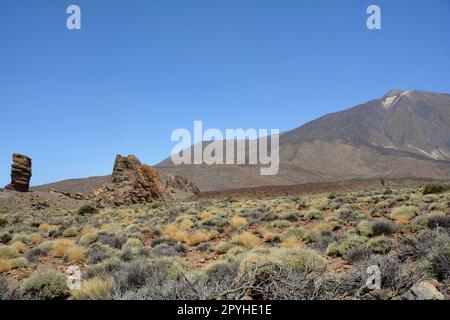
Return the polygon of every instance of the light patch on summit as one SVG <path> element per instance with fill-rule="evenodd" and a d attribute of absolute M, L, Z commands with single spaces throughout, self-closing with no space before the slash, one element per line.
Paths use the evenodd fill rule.
<path fill-rule="evenodd" d="M 399 96 L 402 97 L 411 93 L 413 91 L 406 91 L 404 92 Z"/>
<path fill-rule="evenodd" d="M 391 96 L 393 97 L 388 97 L 383 101 L 382 102 L 383 105 L 385 109 L 389 109 L 397 98 L 397 96 Z"/>
<path fill-rule="evenodd" d="M 401 92 L 400 95 L 397 95 L 389 96 L 382 101 L 382 103 L 385 109 L 390 109 L 397 100 L 411 93 L 411 91 L 403 91 L 405 92 Z"/>

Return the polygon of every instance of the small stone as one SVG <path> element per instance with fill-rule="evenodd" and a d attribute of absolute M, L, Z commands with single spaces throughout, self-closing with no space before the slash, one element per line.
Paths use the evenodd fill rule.
<path fill-rule="evenodd" d="M 436 288 L 430 281 L 424 281 L 417 284 L 414 286 L 405 294 L 405 298 L 408 300 L 444 300 L 444 297 Z"/>

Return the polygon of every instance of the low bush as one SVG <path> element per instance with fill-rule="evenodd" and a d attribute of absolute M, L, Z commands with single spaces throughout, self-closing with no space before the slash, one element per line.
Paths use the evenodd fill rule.
<path fill-rule="evenodd" d="M 309 249 L 301 248 L 257 248 L 247 253 L 240 262 L 240 270 L 241 274 L 245 273 L 255 268 L 255 267 L 263 265 L 267 263 L 273 263 L 282 265 L 295 272 L 302 273 L 307 273 L 325 269 L 327 265 L 326 260 L 321 255 L 314 251 Z"/>
<path fill-rule="evenodd" d="M 48 247 L 52 249 L 50 249 L 50 254 L 54 257 L 63 257 L 69 249 L 73 247 L 75 245 L 73 241 L 68 240 L 64 239 L 60 239 L 62 240 L 57 240 L 50 244 L 48 244 Z M 38 246 L 43 249 L 45 242 L 42 246 Z"/>
<path fill-rule="evenodd" d="M 370 258 L 371 254 L 371 250 L 365 247 L 361 247 L 359 248 L 351 249 L 347 251 L 344 258 L 348 261 L 354 263 L 362 261 L 367 260 Z"/>
<path fill-rule="evenodd" d="M 420 214 L 420 210 L 417 207 L 413 206 L 404 206 L 396 208 L 391 212 L 390 217 L 391 219 L 397 221 L 401 223 L 406 223 L 410 221 L 412 219 Z"/>
<path fill-rule="evenodd" d="M 82 206 L 77 210 L 77 214 L 80 215 L 84 216 L 85 215 L 89 215 L 98 214 L 99 212 L 99 210 L 93 206 L 88 204 Z"/>
<path fill-rule="evenodd" d="M 8 220 L 6 218 L 2 217 L 0 217 L 0 227 L 1 227 L 5 226 L 8 222 Z"/>
<path fill-rule="evenodd" d="M 13 263 L 12 259 L 4 259 L 0 258 L 0 274 L 7 272 L 9 272 L 12 268 L 13 270 Z"/>
<path fill-rule="evenodd" d="M 11 259 L 17 257 L 19 253 L 17 249 L 11 246 L 0 246 L 0 259 Z"/>
<path fill-rule="evenodd" d="M 84 247 L 80 246 L 73 246 L 66 251 L 63 258 L 65 262 L 81 262 L 85 261 L 86 255 L 86 250 Z"/>
<path fill-rule="evenodd" d="M 78 233 L 78 232 L 77 228 L 72 227 L 67 229 L 63 232 L 63 236 L 66 237 L 76 237 Z"/>
<path fill-rule="evenodd" d="M 389 253 L 389 252 L 393 246 L 393 241 L 391 238 L 384 236 L 379 236 L 369 240 L 367 243 L 367 248 L 371 250 L 373 253 L 380 254 L 385 254 Z"/>
<path fill-rule="evenodd" d="M 392 222 L 385 220 L 377 220 L 372 223 L 372 235 L 376 237 L 376 236 L 385 235 L 390 235 L 396 232 L 396 226 Z"/>
<path fill-rule="evenodd" d="M 103 232 L 99 232 L 98 235 L 97 241 L 100 243 L 107 245 L 113 248 L 120 249 L 124 245 L 127 240 L 126 238 Z"/>
<path fill-rule="evenodd" d="M 433 216 L 429 217 L 427 221 L 427 225 L 430 229 L 434 229 L 439 227 L 444 228 L 450 228 L 450 216 L 446 215 L 448 216 Z"/>
<path fill-rule="evenodd" d="M 321 211 L 317 209 L 311 209 L 307 211 L 307 212 L 304 216 L 305 219 L 309 220 L 318 219 L 322 219 L 324 217 L 324 213 Z"/>
<path fill-rule="evenodd" d="M 89 233 L 82 236 L 79 241 L 79 244 L 84 246 L 88 246 L 96 242 L 98 237 L 97 233 Z"/>
<path fill-rule="evenodd" d="M 237 245 L 230 243 L 226 242 L 222 242 L 215 246 L 215 251 L 220 255 L 226 254 L 230 249 L 236 246 Z"/>
<path fill-rule="evenodd" d="M 244 233 L 234 235 L 231 240 L 232 243 L 246 248 L 251 248 L 256 246 L 260 243 L 260 239 L 256 236 L 253 234 L 249 232 L 242 232 Z"/>
<path fill-rule="evenodd" d="M 67 279 L 64 275 L 56 271 L 52 270 L 47 270 L 33 275 L 25 280 L 22 284 L 22 292 L 24 296 L 33 299 L 53 300 L 58 299 L 63 299 L 69 296 L 69 290 L 66 283 Z"/>
<path fill-rule="evenodd" d="M 326 250 L 326 254 L 332 256 L 344 256 L 351 250 L 362 248 L 364 247 L 367 241 L 367 238 L 365 237 L 355 235 L 351 235 L 347 237 L 347 238 L 340 242 L 334 242 L 330 244 Z"/>
<path fill-rule="evenodd" d="M 271 222 L 270 226 L 274 228 L 282 228 L 280 229 L 289 228 L 292 224 L 292 222 L 288 220 L 276 220 L 272 222 Z"/>
<path fill-rule="evenodd" d="M 423 195 L 434 194 L 438 194 L 449 191 L 450 189 L 450 185 L 441 184 L 435 183 L 431 183 L 424 186 L 422 191 Z"/>
<path fill-rule="evenodd" d="M 25 253 L 25 252 L 27 249 L 26 245 L 23 243 L 19 241 L 12 243 L 11 246 L 12 247 L 16 249 L 19 253 Z"/>
<path fill-rule="evenodd" d="M 89 264 L 96 264 L 101 262 L 110 257 L 111 253 L 112 250 L 107 245 L 103 245 L 98 243 L 94 243 L 88 247 L 88 249 L 86 253 L 86 263 Z"/>
<path fill-rule="evenodd" d="M 113 284 L 112 278 L 108 277 L 106 278 L 93 278 L 86 281 L 82 284 L 81 288 L 72 292 L 72 296 L 74 300 L 103 300 L 110 299 L 111 292 Z"/>
<path fill-rule="evenodd" d="M 424 216 L 417 216 L 412 220 L 410 224 L 411 230 L 415 232 L 423 230 L 426 230 L 428 227 L 428 217 Z"/>
<path fill-rule="evenodd" d="M 367 220 L 363 220 L 358 224 L 357 229 L 359 233 L 360 234 L 367 237 L 372 235 L 373 233 L 373 223 Z"/>
<path fill-rule="evenodd" d="M 11 243 L 17 242 L 21 242 L 25 244 L 29 244 L 31 241 L 31 237 L 28 235 L 20 233 L 16 233 L 18 234 L 14 234 L 11 240 Z"/>
<path fill-rule="evenodd" d="M 219 260 L 212 263 L 205 267 L 202 271 L 206 276 L 208 281 L 216 283 L 221 279 L 222 280 L 227 279 L 232 282 L 238 275 L 238 264 L 233 260 L 231 261 L 223 259 L 225 260 Z"/>
<path fill-rule="evenodd" d="M 236 228 L 240 226 L 246 225 L 248 223 L 246 218 L 239 216 L 233 216 L 230 221 L 230 225 L 231 227 Z"/>
<path fill-rule="evenodd" d="M 439 235 L 435 240 L 435 244 L 432 248 L 431 252 L 427 255 L 426 260 L 422 262 L 421 267 L 424 270 L 431 276 L 435 278 L 439 281 L 450 280 L 450 237 L 446 234 L 444 235 Z"/>
<path fill-rule="evenodd" d="M 152 254 L 156 256 L 182 256 L 186 255 L 187 250 L 184 246 L 175 244 L 176 245 L 170 245 L 166 243 L 162 243 L 155 246 L 152 250 Z"/>
<path fill-rule="evenodd" d="M 26 257 L 28 261 L 32 263 L 36 262 L 38 257 L 45 256 L 47 255 L 47 252 L 46 252 L 41 249 L 42 248 L 36 247 L 27 252 Z"/>

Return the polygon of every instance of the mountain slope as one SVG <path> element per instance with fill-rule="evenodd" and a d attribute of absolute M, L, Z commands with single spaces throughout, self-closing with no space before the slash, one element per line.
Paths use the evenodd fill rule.
<path fill-rule="evenodd" d="M 169 157 L 155 167 L 162 173 L 170 173 L 184 176 L 195 183 L 202 191 L 259 186 L 297 184 L 364 178 L 387 177 L 401 177 L 443 179 L 450 179 L 450 95 L 429 92 L 392 90 L 382 97 L 340 112 L 329 114 L 293 130 L 280 134 L 280 170 L 276 176 L 261 176 L 258 165 L 174 165 Z M 57 189 L 73 192 L 84 192 L 104 182 L 109 176 L 59 182 L 49 185 Z M 48 185 L 35 188 L 48 189 Z M 208 146 L 206 141 L 203 147 Z"/>
<path fill-rule="evenodd" d="M 169 158 L 156 166 L 163 172 L 175 172 L 192 180 L 203 190 L 217 190 L 229 188 L 269 185 L 295 184 L 322 181 L 332 181 L 355 178 L 392 177 L 426 177 L 435 179 L 450 178 L 450 95 L 415 91 L 392 90 L 381 98 L 343 111 L 327 115 L 281 135 L 280 140 L 280 170 L 277 176 L 259 176 L 259 166 L 229 165 L 196 166 L 186 165 L 174 166 Z"/>

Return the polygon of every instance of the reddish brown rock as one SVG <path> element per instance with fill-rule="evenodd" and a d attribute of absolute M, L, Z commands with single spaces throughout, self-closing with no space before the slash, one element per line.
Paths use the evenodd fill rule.
<path fill-rule="evenodd" d="M 140 166 L 142 166 L 141 162 L 133 155 L 129 155 L 126 157 L 122 157 L 121 155 L 117 155 L 115 161 L 113 169 L 112 178 L 112 183 L 121 183 L 126 181 L 130 181 L 134 180 L 137 171 Z"/>
<path fill-rule="evenodd" d="M 32 160 L 28 157 L 24 155 L 18 154 L 13 154 L 12 158 L 11 173 L 11 182 L 8 186 L 4 187 L 11 190 L 15 190 L 21 192 L 29 192 L 29 186 L 32 174 Z"/>
<path fill-rule="evenodd" d="M 171 193 L 182 192 L 195 194 L 199 194 L 200 192 L 199 188 L 194 184 L 186 178 L 181 176 L 175 176 L 167 173 L 166 178 L 166 190 Z"/>
<path fill-rule="evenodd" d="M 92 192 L 92 196 L 99 207 L 128 205 L 142 203 L 150 203 L 156 201 L 164 200 L 166 195 L 162 180 L 158 172 L 153 168 L 140 162 L 135 156 L 131 155 L 124 157 L 118 155 L 114 165 L 112 177 L 112 183 L 96 189 Z"/>

